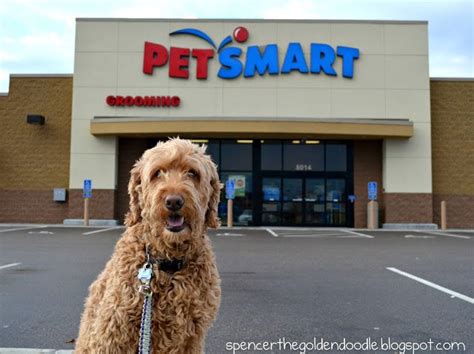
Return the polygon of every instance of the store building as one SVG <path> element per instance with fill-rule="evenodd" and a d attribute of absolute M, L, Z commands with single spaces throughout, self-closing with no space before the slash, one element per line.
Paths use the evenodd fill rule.
<path fill-rule="evenodd" d="M 416 21 L 171 20 L 77 19 L 74 75 L 11 75 L 9 95 L 0 96 L 0 113 L 2 117 L 2 168 L 0 172 L 0 222 L 61 222 L 82 217 L 82 189 L 85 178 L 92 180 L 91 216 L 95 219 L 122 221 L 128 206 L 127 185 L 131 166 L 144 151 L 166 137 L 178 135 L 205 144 L 218 165 L 222 182 L 232 178 L 236 184 L 234 223 L 244 225 L 338 226 L 365 227 L 369 182 L 376 182 L 381 224 L 439 224 L 439 202 L 447 201 L 449 227 L 474 228 L 474 142 L 473 107 L 474 84 L 472 79 L 430 79 L 428 68 L 428 23 Z M 53 202 L 52 188 L 64 188 L 67 192 L 66 202 Z M 26 124 L 27 115 L 45 116 L 45 125 Z M 220 215 L 226 215 L 226 203 L 221 203 Z"/>

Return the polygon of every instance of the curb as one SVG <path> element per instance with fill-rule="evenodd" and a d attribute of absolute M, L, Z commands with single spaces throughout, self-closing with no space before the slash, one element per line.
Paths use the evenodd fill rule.
<path fill-rule="evenodd" d="M 21 348 L 0 348 L 0 354 L 72 354 L 74 350 L 63 350 L 47 349 L 43 349 Z"/>

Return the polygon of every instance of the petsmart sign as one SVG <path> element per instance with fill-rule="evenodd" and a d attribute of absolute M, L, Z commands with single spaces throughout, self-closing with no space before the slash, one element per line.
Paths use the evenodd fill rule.
<path fill-rule="evenodd" d="M 152 75 L 155 69 L 163 70 L 167 67 L 169 78 L 176 78 L 187 79 L 192 75 L 201 80 L 207 79 L 209 74 L 209 62 L 216 57 L 220 64 L 217 73 L 210 73 L 222 79 L 234 79 L 239 77 L 250 78 L 257 74 L 261 76 L 287 74 L 294 72 L 298 72 L 302 74 L 325 74 L 331 76 L 341 75 L 345 78 L 353 79 L 355 62 L 359 57 L 359 49 L 346 46 L 338 46 L 334 49 L 330 44 L 318 43 L 310 43 L 310 53 L 306 55 L 300 42 L 290 42 L 283 49 L 276 44 L 258 45 L 250 45 L 245 49 L 231 45 L 234 41 L 238 43 L 245 43 L 249 37 L 249 30 L 244 27 L 237 27 L 232 34 L 225 37 L 218 46 L 209 35 L 197 28 L 186 28 L 171 32 L 170 36 L 187 35 L 199 38 L 206 42 L 212 48 L 186 48 L 176 47 L 166 48 L 164 45 L 145 41 L 144 49 L 143 70 L 145 74 Z M 191 75 L 189 67 L 191 60 L 195 61 L 196 72 Z M 342 58 L 342 67 L 336 69 L 334 65 L 337 57 Z M 279 57 L 279 51 L 284 53 L 281 63 Z"/>

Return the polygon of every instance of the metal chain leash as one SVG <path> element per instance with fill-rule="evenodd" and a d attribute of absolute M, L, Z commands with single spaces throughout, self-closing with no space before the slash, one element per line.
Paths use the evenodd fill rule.
<path fill-rule="evenodd" d="M 153 296 L 150 283 L 153 276 L 152 264 L 150 261 L 150 254 L 147 246 L 146 253 L 147 259 L 144 265 L 139 269 L 138 278 L 141 283 L 139 289 L 140 294 L 144 295 L 144 300 L 141 321 L 138 354 L 150 354 L 151 350 L 151 332 L 152 318 Z"/>
<path fill-rule="evenodd" d="M 140 338 L 139 345 L 138 354 L 149 354 L 151 351 L 151 314 L 152 310 L 153 300 L 152 294 L 146 296 L 145 294 L 142 314 L 140 332 Z"/>

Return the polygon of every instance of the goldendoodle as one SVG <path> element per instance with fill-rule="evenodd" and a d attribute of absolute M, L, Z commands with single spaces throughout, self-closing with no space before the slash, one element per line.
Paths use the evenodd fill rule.
<path fill-rule="evenodd" d="M 176 138 L 159 144 L 145 152 L 132 169 L 128 190 L 130 197 L 130 208 L 125 221 L 127 229 L 117 243 L 113 254 L 102 272 L 90 287 L 81 321 L 75 353 L 137 353 L 140 346 L 140 352 L 147 352 L 143 331 L 142 315 L 144 300 L 147 295 L 151 297 L 151 353 L 203 353 L 206 333 L 216 316 L 220 303 L 220 280 L 209 238 L 206 233 L 208 227 L 215 228 L 219 226 L 217 211 L 221 186 L 215 165 L 205 151 L 205 147 L 200 147 L 187 140 Z M 146 281 L 137 278 L 139 269 L 152 268 L 153 273 L 148 289 Z"/>

